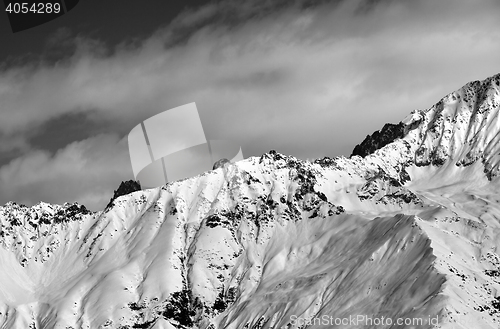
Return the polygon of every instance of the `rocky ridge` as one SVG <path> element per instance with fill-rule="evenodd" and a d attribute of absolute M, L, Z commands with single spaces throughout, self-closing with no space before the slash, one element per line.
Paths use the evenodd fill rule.
<path fill-rule="evenodd" d="M 497 328 L 500 322 L 499 239 L 500 200 L 498 172 L 500 123 L 498 118 L 500 74 L 482 81 L 471 82 L 424 111 L 415 111 L 397 125 L 387 125 L 355 148 L 351 157 L 325 158 L 310 162 L 273 151 L 154 189 L 137 191 L 116 197 L 106 211 L 94 213 L 77 204 L 60 206 L 41 203 L 30 208 L 12 202 L 0 208 L 0 262 L 5 270 L 0 271 L 0 328 L 279 328 L 310 328 L 321 327 L 311 319 L 342 319 L 353 315 L 382 316 L 392 319 L 422 319 L 421 328 Z"/>

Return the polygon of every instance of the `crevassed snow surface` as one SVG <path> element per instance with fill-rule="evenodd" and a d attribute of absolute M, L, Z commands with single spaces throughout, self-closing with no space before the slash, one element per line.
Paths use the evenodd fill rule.
<path fill-rule="evenodd" d="M 401 122 L 405 125 L 405 136 L 364 157 L 325 159 L 307 162 L 272 152 L 158 188 L 136 192 L 118 198 L 107 212 L 91 213 L 78 204 L 53 205 L 40 203 L 30 208 L 11 202 L 0 208 L 0 328 L 65 328 L 376 328 L 500 328 L 500 237 L 500 181 L 498 177 L 500 159 L 499 74 L 483 81 L 469 83 L 425 111 L 416 111 Z"/>

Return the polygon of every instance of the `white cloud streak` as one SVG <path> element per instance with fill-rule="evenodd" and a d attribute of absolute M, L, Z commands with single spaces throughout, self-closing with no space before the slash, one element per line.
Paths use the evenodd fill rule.
<path fill-rule="evenodd" d="M 0 169 L 0 200 L 13 200 L 26 204 L 32 204 L 40 201 L 56 203 L 77 201 L 95 210 L 104 207 L 111 197 L 116 182 L 132 176 L 127 149 L 126 139 L 118 140 L 117 135 L 108 135 L 100 135 L 81 141 L 72 143 L 60 150 L 53 156 L 44 151 L 33 151 L 12 161 Z"/>

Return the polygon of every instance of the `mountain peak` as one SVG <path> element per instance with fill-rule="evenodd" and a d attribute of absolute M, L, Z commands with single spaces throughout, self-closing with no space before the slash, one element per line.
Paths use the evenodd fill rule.
<path fill-rule="evenodd" d="M 493 179 L 499 151 L 498 75 L 480 82 L 472 82 L 445 97 L 429 109 L 414 111 L 398 124 L 388 124 L 358 145 L 352 157 L 322 158 L 312 162 L 281 154 L 273 150 L 262 155 L 231 163 L 191 178 L 144 190 L 134 181 L 122 182 L 105 211 L 90 212 L 78 204 L 53 205 L 42 202 L 32 207 L 9 203 L 0 209 L 0 327 L 19 329 L 85 328 L 212 329 L 250 328 L 299 328 L 317 326 L 319 320 L 327 327 L 339 326 L 346 319 L 363 315 L 376 319 L 390 319 L 389 328 L 401 320 L 410 327 L 453 329 L 459 324 L 472 323 L 468 328 L 495 329 L 500 323 L 499 270 L 500 266 L 498 218 L 500 211 L 499 180 Z M 357 326 L 370 327 L 368 322 L 358 322 Z"/>
<path fill-rule="evenodd" d="M 458 166 L 467 166 L 481 160 L 485 167 L 485 172 L 490 179 L 498 174 L 500 159 L 500 117 L 499 113 L 500 95 L 500 73 L 481 81 L 469 82 L 461 88 L 447 95 L 427 110 L 417 110 L 413 112 L 398 124 L 387 124 L 380 130 L 366 137 L 364 141 L 355 147 L 351 156 L 358 155 L 364 157 L 387 145 L 399 140 L 409 142 L 412 161 L 416 166 L 441 166 L 448 162 Z"/>
<path fill-rule="evenodd" d="M 363 157 L 374 152 L 379 149 L 397 139 L 404 137 L 404 124 L 401 122 L 397 124 L 386 123 L 381 130 L 375 132 L 371 135 L 367 135 L 361 144 L 356 145 L 350 157 L 357 155 Z"/>
<path fill-rule="evenodd" d="M 133 192 L 141 190 L 141 187 L 139 182 L 134 180 L 130 180 L 126 181 L 122 181 L 120 185 L 117 190 L 114 191 L 114 195 L 113 196 L 106 207 L 106 209 L 112 207 L 113 205 L 113 201 L 117 198 L 121 196 L 129 194 Z"/>

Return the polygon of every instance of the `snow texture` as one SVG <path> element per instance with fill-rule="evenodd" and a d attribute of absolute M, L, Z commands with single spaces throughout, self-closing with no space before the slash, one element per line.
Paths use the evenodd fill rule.
<path fill-rule="evenodd" d="M 500 152 L 500 74 L 482 81 L 472 82 L 445 97 L 429 109 L 415 111 L 397 125 L 389 125 L 360 144 L 352 157 L 325 158 L 307 162 L 272 151 L 261 156 L 226 164 L 196 177 L 170 183 L 161 187 L 118 196 L 104 211 L 94 213 L 77 204 L 55 205 L 40 203 L 30 208 L 11 202 L 0 208 L 0 329 L 139 328 L 229 328 L 500 328 L 500 181 L 499 174 Z M 420 324 L 380 324 L 319 322 L 360 316 L 390 319 L 422 319 Z"/>

